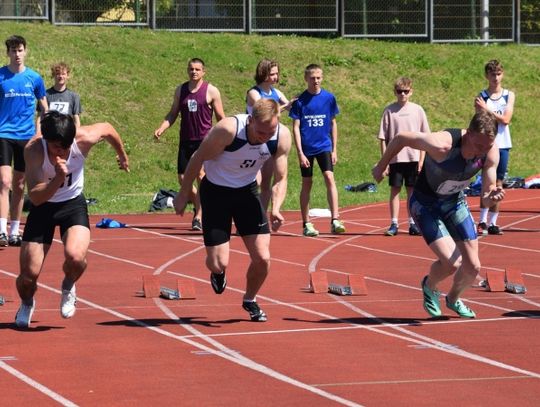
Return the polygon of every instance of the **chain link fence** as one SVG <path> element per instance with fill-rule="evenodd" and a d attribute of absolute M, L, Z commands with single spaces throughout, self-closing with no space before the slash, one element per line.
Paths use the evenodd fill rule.
<path fill-rule="evenodd" d="M 540 44 L 540 0 L 301 0 L 297 1 L 289 0 L 2 0 L 0 7 L 0 19 L 48 20 L 55 24 L 80 25 L 84 24 L 138 26 L 146 26 L 152 29 L 215 32 L 252 32 L 314 34 L 363 38 L 415 38 L 433 42 L 520 42 Z"/>

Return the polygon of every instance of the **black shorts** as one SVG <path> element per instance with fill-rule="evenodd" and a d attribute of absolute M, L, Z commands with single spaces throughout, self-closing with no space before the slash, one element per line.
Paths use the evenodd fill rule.
<path fill-rule="evenodd" d="M 203 234 L 205 246 L 216 246 L 228 242 L 231 235 L 231 228 L 233 219 L 239 235 L 243 236 L 270 233 L 267 216 L 260 202 L 257 183 L 255 182 L 240 188 L 231 188 L 213 184 L 204 177 L 201 183 L 199 192 L 201 201 Z"/>
<path fill-rule="evenodd" d="M 389 186 L 394 187 L 401 187 L 403 184 L 407 187 L 412 187 L 415 185 L 418 175 L 418 162 L 403 162 L 399 163 L 389 164 Z"/>
<path fill-rule="evenodd" d="M 80 225 L 90 228 L 86 200 L 83 194 L 77 197 L 67 201 L 61 202 L 47 202 L 41 205 L 32 207 L 27 218 L 22 240 L 28 242 L 34 242 L 48 244 L 52 243 L 56 225 L 60 227 L 60 233 L 62 237 L 71 226 Z"/>
<path fill-rule="evenodd" d="M 24 149 L 29 140 L 19 140 L 3 138 L 0 138 L 0 166 L 11 166 L 13 159 L 14 170 L 21 172 L 25 172 Z"/>
<path fill-rule="evenodd" d="M 184 174 L 188 164 L 191 157 L 194 153 L 199 147 L 203 141 L 197 140 L 199 141 L 181 141 L 179 148 L 177 162 L 177 174 Z"/>
<path fill-rule="evenodd" d="M 332 156 L 330 152 L 324 152 L 318 154 L 314 156 L 306 156 L 310 163 L 310 167 L 306 168 L 301 166 L 301 173 L 302 177 L 313 177 L 313 164 L 315 159 L 316 159 L 321 171 L 322 172 L 329 171 L 333 172 Z"/>

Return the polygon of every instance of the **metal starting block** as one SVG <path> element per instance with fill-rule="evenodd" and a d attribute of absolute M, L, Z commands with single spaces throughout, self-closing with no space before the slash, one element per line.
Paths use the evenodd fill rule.
<path fill-rule="evenodd" d="M 4 305 L 7 302 L 13 301 L 15 284 L 14 280 L 6 278 L 1 278 L 0 281 L 0 306 Z"/>
<path fill-rule="evenodd" d="M 337 295 L 367 295 L 367 288 L 365 282 L 364 276 L 359 274 L 348 275 L 348 285 L 341 285 L 332 283 L 328 283 L 327 273 L 322 271 L 319 271 L 310 273 L 310 291 L 314 293 L 326 293 L 328 292 Z"/>
<path fill-rule="evenodd" d="M 151 275 L 152 276 L 143 276 L 143 293 L 145 298 L 155 298 L 160 297 L 172 300 L 195 299 L 196 297 L 194 284 L 191 280 L 183 279 L 176 279 L 176 288 L 171 288 L 163 286 L 160 283 L 159 277 Z"/>
<path fill-rule="evenodd" d="M 525 294 L 527 290 L 526 289 L 523 279 L 522 274 L 520 270 L 516 268 L 505 268 L 504 279 L 506 291 L 517 294 Z"/>

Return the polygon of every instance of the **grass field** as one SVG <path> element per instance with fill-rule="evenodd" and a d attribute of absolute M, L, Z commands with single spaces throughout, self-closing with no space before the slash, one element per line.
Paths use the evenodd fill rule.
<path fill-rule="evenodd" d="M 338 145 L 339 163 L 335 170 L 341 206 L 386 200 L 389 191 L 383 182 L 375 194 L 345 192 L 342 186 L 371 180 L 370 170 L 380 155 L 376 136 L 383 107 L 394 101 L 391 84 L 400 75 L 413 77 L 415 92 L 411 100 L 424 106 L 433 131 L 449 127 L 465 127 L 473 113 L 473 99 L 486 84 L 482 67 L 490 59 L 501 59 L 506 70 L 504 86 L 516 92 L 516 105 L 511 130 L 514 144 L 509 171 L 511 176 L 526 176 L 540 172 L 538 157 L 540 118 L 538 106 L 540 75 L 540 48 L 517 45 L 458 45 L 402 43 L 370 40 L 322 39 L 292 36 L 271 36 L 164 32 L 141 29 L 105 27 L 60 27 L 42 23 L 1 22 L 0 34 L 3 39 L 12 34 L 22 35 L 29 41 L 27 65 L 44 75 L 48 87 L 52 85 L 49 68 L 52 63 L 63 60 L 73 67 L 70 87 L 81 94 L 83 106 L 82 124 L 108 120 L 116 127 L 125 141 L 131 160 L 131 174 L 117 171 L 113 153 L 109 146 L 101 145 L 94 149 L 87 164 L 86 196 L 98 199 L 98 204 L 90 207 L 92 213 L 138 213 L 147 211 L 153 194 L 160 188 L 177 189 L 176 160 L 178 137 L 178 122 L 165 134 L 160 143 L 153 142 L 152 134 L 170 108 L 175 87 L 186 80 L 186 63 L 192 57 L 203 58 L 207 66 L 206 78 L 220 89 L 226 114 L 231 115 L 245 110 L 245 92 L 252 85 L 256 63 L 264 57 L 278 60 L 281 66 L 281 89 L 289 98 L 304 90 L 303 69 L 309 62 L 322 64 L 325 76 L 323 86 L 336 95 L 342 113 L 337 117 L 339 133 Z M 296 153 L 290 156 L 289 187 L 284 209 L 297 209 L 300 181 Z M 320 173 L 316 173 L 311 207 L 326 207 L 326 193 Z M 283 122 L 289 126 L 290 118 L 284 117 Z"/>

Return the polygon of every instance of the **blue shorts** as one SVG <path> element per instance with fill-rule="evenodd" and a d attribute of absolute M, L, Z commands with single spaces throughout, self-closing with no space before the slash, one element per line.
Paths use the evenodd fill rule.
<path fill-rule="evenodd" d="M 421 193 L 414 191 L 409 203 L 409 208 L 411 215 L 422 233 L 424 239 L 428 245 L 441 238 L 447 236 L 451 236 L 454 241 L 468 241 L 477 239 L 477 234 L 473 218 L 463 195 L 456 199 L 445 200 L 429 197 Z"/>
<path fill-rule="evenodd" d="M 496 179 L 500 181 L 504 180 L 507 171 L 509 159 L 509 155 L 510 149 L 508 148 L 504 148 L 506 149 L 499 149 L 499 154 L 500 156 L 499 163 L 496 170 Z"/>

